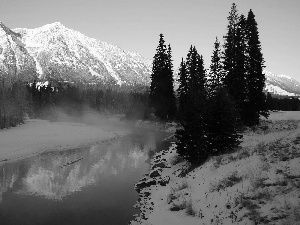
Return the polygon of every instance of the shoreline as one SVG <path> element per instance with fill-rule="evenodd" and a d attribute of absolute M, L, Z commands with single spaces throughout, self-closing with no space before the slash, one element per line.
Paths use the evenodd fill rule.
<path fill-rule="evenodd" d="M 300 163 L 300 155 L 297 150 L 300 145 L 300 114 L 296 112 L 273 112 L 270 117 L 262 126 L 258 126 L 255 131 L 250 129 L 244 133 L 243 144 L 235 152 L 209 158 L 204 164 L 188 171 L 189 164 L 178 156 L 175 143 L 168 149 L 155 154 L 150 163 L 150 171 L 134 185 L 134 189 L 139 193 L 139 198 L 134 207 L 139 209 L 140 213 L 128 224 L 133 225 L 153 225 L 158 224 L 165 225 L 169 224 L 178 225 L 184 224 L 188 225 L 203 224 L 251 224 L 255 222 L 272 221 L 294 224 L 295 220 L 293 216 L 300 212 L 300 200 L 296 201 L 294 196 L 300 196 L 298 179 L 300 175 L 299 169 Z M 277 217 L 277 211 L 282 211 L 282 217 Z"/>
<path fill-rule="evenodd" d="M 109 141 L 111 141 L 128 133 L 125 128 L 117 128 L 114 126 L 110 128 L 109 125 L 99 126 L 88 125 L 83 123 L 65 122 L 51 122 L 46 120 L 36 119 L 26 119 L 25 123 L 12 128 L 0 130 L 0 164 L 30 157 L 34 155 L 49 151 L 60 151 L 82 147 Z"/>

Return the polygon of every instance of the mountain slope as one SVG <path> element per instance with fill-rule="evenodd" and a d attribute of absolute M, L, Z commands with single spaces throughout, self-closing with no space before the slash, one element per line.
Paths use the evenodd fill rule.
<path fill-rule="evenodd" d="M 292 78 L 286 75 L 276 75 L 272 73 L 265 70 L 264 72 L 266 77 L 266 90 L 271 93 L 274 94 L 278 95 L 295 96 L 300 96 L 300 82 L 299 82 Z"/>
<path fill-rule="evenodd" d="M 25 47 L 24 43 L 20 40 L 21 36 L 20 34 L 13 31 L 8 28 L 0 21 L 0 70 L 2 76 L 8 76 L 12 77 L 17 76 L 26 79 L 30 76 L 32 77 L 36 76 L 35 66 L 35 62 L 33 58 Z"/>
<path fill-rule="evenodd" d="M 124 83 L 133 84 L 133 83 L 144 84 L 149 83 L 150 79 L 151 65 L 151 61 L 144 58 L 136 53 L 125 51 L 113 45 L 90 38 L 76 31 L 67 28 L 57 21 L 56 23 L 50 24 L 34 29 L 18 28 L 11 30 L 1 23 L 0 40 L 1 46 L 12 46 L 9 51 L 11 56 L 4 57 L 13 59 L 9 63 L 5 60 L 0 61 L 1 65 L 8 68 L 11 66 L 15 68 L 17 65 L 29 67 L 30 69 L 29 74 L 37 73 L 42 78 L 52 78 L 75 81 L 82 80 L 89 81 L 94 80 L 108 82 L 114 82 L 120 84 Z M 14 59 L 25 58 L 29 60 L 15 60 Z M 22 56 L 26 53 L 26 57 Z"/>

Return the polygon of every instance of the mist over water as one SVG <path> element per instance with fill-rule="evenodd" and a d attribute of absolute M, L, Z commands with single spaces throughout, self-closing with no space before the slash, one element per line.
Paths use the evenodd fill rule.
<path fill-rule="evenodd" d="M 53 122 L 62 122 L 81 123 L 94 126 L 98 126 L 102 129 L 109 131 L 124 129 L 125 130 L 131 130 L 135 128 L 127 124 L 123 121 L 124 115 L 122 114 L 114 114 L 112 115 L 108 113 L 100 113 L 94 110 L 89 107 L 83 107 L 78 109 L 71 107 L 66 104 L 66 106 L 54 106 L 48 107 L 41 112 L 41 118 L 46 119 Z"/>

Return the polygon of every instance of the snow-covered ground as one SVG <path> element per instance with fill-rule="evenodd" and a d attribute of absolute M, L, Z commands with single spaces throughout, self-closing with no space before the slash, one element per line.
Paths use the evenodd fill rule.
<path fill-rule="evenodd" d="M 24 124 L 8 129 L 0 130 L 0 163 L 6 161 L 30 156 L 30 155 L 50 150 L 61 150 L 74 148 L 110 140 L 125 134 L 126 130 L 117 126 L 116 125 L 116 121 L 111 121 L 111 123 L 107 117 L 105 124 L 98 124 L 94 122 L 94 126 L 81 123 L 63 122 L 50 122 L 45 120 L 31 119 L 26 120 Z M 91 125 L 92 121 L 85 120 Z M 110 128 L 110 122 L 112 125 Z"/>
<path fill-rule="evenodd" d="M 300 224 L 300 112 L 273 112 L 268 120 L 264 120 L 260 126 L 246 131 L 240 148 L 233 153 L 211 158 L 199 168 L 191 169 L 176 153 L 176 144 L 169 149 L 155 155 L 151 163 L 151 171 L 134 186 L 141 196 L 135 207 L 140 208 L 141 212 L 131 224 L 158 225 L 235 224 Z"/>

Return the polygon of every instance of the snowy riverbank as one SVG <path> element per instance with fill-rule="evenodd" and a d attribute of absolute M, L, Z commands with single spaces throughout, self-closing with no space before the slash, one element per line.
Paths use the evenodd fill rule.
<path fill-rule="evenodd" d="M 141 214 L 130 224 L 159 225 L 168 225 L 229 224 L 299 224 L 300 213 L 300 112 L 277 112 L 271 114 L 269 120 L 265 120 L 258 128 L 246 131 L 240 148 L 233 153 L 211 158 L 201 166 L 187 172 L 188 165 L 177 156 L 175 149 L 175 144 L 169 149 L 156 154 L 151 163 L 151 171 L 135 185 L 140 197 L 136 205 L 141 210 Z"/>
<path fill-rule="evenodd" d="M 74 148 L 110 140 L 122 135 L 126 134 L 126 129 L 118 127 L 114 121 L 112 121 L 113 126 L 110 127 L 108 118 L 107 117 L 105 125 L 97 124 L 94 126 L 81 123 L 65 122 L 50 122 L 45 120 L 31 119 L 26 120 L 24 124 L 8 129 L 0 130 L 0 163 L 6 161 L 31 156 L 29 155 L 51 150 L 61 150 Z"/>

